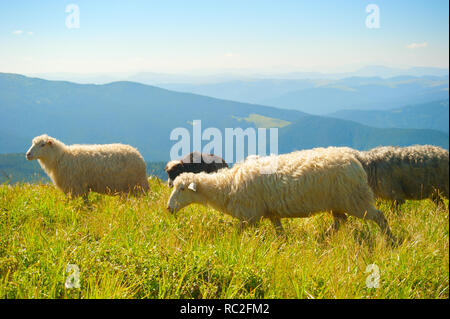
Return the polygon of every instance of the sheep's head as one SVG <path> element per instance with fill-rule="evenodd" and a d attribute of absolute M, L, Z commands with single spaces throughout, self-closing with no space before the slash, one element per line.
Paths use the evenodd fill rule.
<path fill-rule="evenodd" d="M 171 194 L 167 204 L 167 209 L 173 214 L 179 211 L 179 210 L 192 203 L 198 202 L 200 196 L 198 192 L 198 186 L 195 180 L 195 174 L 191 173 L 182 173 L 174 182 L 174 188 Z"/>
<path fill-rule="evenodd" d="M 34 138 L 32 142 L 32 145 L 28 151 L 27 150 L 26 156 L 27 160 L 42 159 L 46 158 L 51 152 L 55 149 L 56 139 L 53 138 L 45 134 Z"/>
<path fill-rule="evenodd" d="M 169 162 L 168 162 L 165 168 L 165 170 L 168 175 L 168 183 L 169 187 L 173 187 L 173 183 L 176 177 L 180 175 L 184 171 L 183 166 L 183 162 L 180 160 L 174 160 Z"/>

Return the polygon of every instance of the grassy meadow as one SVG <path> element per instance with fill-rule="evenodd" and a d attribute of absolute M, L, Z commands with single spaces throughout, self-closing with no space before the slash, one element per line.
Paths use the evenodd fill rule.
<path fill-rule="evenodd" d="M 91 193 L 89 197 L 90 204 L 86 206 L 82 199 L 68 200 L 64 194 L 47 184 L 32 184 L 0 185 L 0 298 L 341 298 L 449 298 L 449 209 L 438 208 L 429 200 L 406 202 L 398 213 L 391 210 L 387 202 L 380 202 L 376 205 L 384 211 L 394 234 L 401 240 L 400 244 L 393 246 L 384 238 L 375 223 L 350 217 L 349 222 L 336 233 L 326 236 L 325 232 L 332 222 L 331 214 L 325 213 L 304 219 L 283 220 L 287 237 L 277 237 L 271 223 L 263 220 L 260 226 L 239 231 L 237 220 L 203 206 L 190 205 L 175 216 L 169 215 L 165 208 L 171 190 L 163 183 L 155 178 L 150 180 L 151 193 L 144 197 L 131 197 L 107 196 Z M 79 288 L 65 285 L 74 274 L 73 270 L 66 271 L 69 264 L 79 269 Z M 379 276 L 375 276 L 375 271 L 367 268 L 371 264 L 378 266 Z M 375 281 L 379 284 L 378 288 L 372 286 Z"/>

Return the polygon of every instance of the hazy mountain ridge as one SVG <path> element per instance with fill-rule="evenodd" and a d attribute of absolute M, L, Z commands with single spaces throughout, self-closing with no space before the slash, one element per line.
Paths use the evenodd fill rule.
<path fill-rule="evenodd" d="M 440 146 L 449 149 L 449 138 L 448 134 L 434 130 L 407 129 L 395 128 L 374 128 L 351 121 L 337 119 L 329 117 L 310 116 L 301 119 L 281 130 L 279 137 L 283 142 L 280 147 L 280 153 L 284 153 L 299 149 L 307 149 L 316 147 L 339 146 L 349 146 L 356 149 L 363 150 L 367 150 L 376 147 L 386 145 L 407 146 L 415 144 L 431 144 Z M 309 132 L 314 132 L 311 134 L 306 134 Z"/>
<path fill-rule="evenodd" d="M 321 80 L 325 79 L 332 80 L 337 80 L 352 77 L 374 77 L 387 78 L 401 76 L 411 76 L 415 77 L 432 76 L 440 77 L 449 75 L 449 69 L 443 68 L 427 67 L 396 68 L 377 65 L 369 65 L 352 71 L 340 72 L 283 71 L 274 71 L 267 72 L 252 69 L 240 70 L 217 71 L 211 70 L 209 72 L 173 73 L 147 72 L 131 72 L 91 73 L 86 74 L 82 73 L 59 72 L 45 73 L 27 74 L 27 76 L 59 81 L 68 81 L 83 84 L 105 84 L 118 81 L 132 81 L 150 85 L 163 86 L 166 84 L 208 84 L 221 83 L 233 81 L 250 81 L 270 79 L 281 80 Z"/>
<path fill-rule="evenodd" d="M 308 113 L 322 115 L 338 111 L 344 109 L 365 109 L 384 110 L 404 105 L 430 102 L 432 101 L 448 99 L 449 94 L 448 89 L 448 80 L 440 78 L 434 81 L 427 79 L 418 78 L 414 80 L 405 81 L 402 77 L 400 81 L 392 81 L 386 80 L 382 83 L 353 85 L 347 85 L 342 81 L 318 87 L 305 89 L 294 91 L 272 99 L 266 100 L 264 104 L 290 109 L 300 110 Z"/>
<path fill-rule="evenodd" d="M 373 110 L 343 110 L 330 114 L 329 116 L 341 119 L 350 120 L 373 127 L 386 128 L 403 128 L 432 129 L 442 131 L 448 134 L 449 130 L 449 100 L 443 100 L 422 104 L 410 105 L 385 111 Z"/>
<path fill-rule="evenodd" d="M 182 74 L 165 74 L 152 72 L 88 75 L 74 74 L 42 74 L 49 79 L 65 80 L 69 79 L 82 83 L 98 83 L 102 84 L 114 81 L 130 81 L 159 87 L 174 91 L 197 94 L 227 100 L 263 105 L 268 105 L 280 108 L 298 110 L 312 114 L 323 115 L 335 112 L 344 109 L 363 109 L 372 110 L 395 108 L 403 105 L 432 102 L 437 100 L 448 99 L 448 69 L 424 67 L 415 67 L 407 69 L 393 68 L 382 66 L 367 66 L 352 72 L 331 73 L 311 72 L 305 72 L 275 73 L 267 74 L 248 71 L 245 75 L 238 72 L 196 75 Z"/>
<path fill-rule="evenodd" d="M 0 153 L 18 153 L 29 147 L 32 137 L 43 133 L 47 133 L 56 137 L 68 144 L 77 143 L 104 143 L 121 142 L 137 146 L 147 160 L 168 160 L 170 146 L 175 143 L 169 140 L 170 133 L 174 128 L 183 127 L 191 130 L 190 122 L 201 118 L 203 128 L 214 127 L 221 129 L 228 127 L 252 126 L 252 123 L 243 123 L 235 118 L 248 118 L 252 113 L 275 119 L 291 121 L 307 115 L 301 112 L 279 109 L 271 107 L 233 102 L 185 93 L 180 93 L 132 82 L 116 82 L 104 85 L 79 84 L 30 78 L 12 74 L 0 74 L 0 112 L 2 116 L 2 130 L 13 136 L 23 136 L 28 142 L 21 139 L 15 143 L 0 143 Z"/>
<path fill-rule="evenodd" d="M 269 79 L 233 81 L 205 84 L 163 84 L 159 86 L 172 90 L 193 93 L 224 99 L 272 106 L 281 108 L 298 110 L 312 114 L 322 115 L 338 111 L 342 109 L 387 109 L 409 104 L 424 103 L 448 98 L 448 76 L 425 76 L 419 77 L 403 75 L 390 78 L 372 77 L 350 77 L 342 79 Z"/>
<path fill-rule="evenodd" d="M 175 92 L 160 88 L 131 82 L 116 82 L 104 85 L 79 84 L 30 78 L 13 74 L 0 74 L 0 113 L 2 117 L 2 133 L 9 137 L 0 141 L 0 153 L 23 153 L 30 145 L 32 137 L 45 133 L 52 135 L 68 144 L 77 143 L 105 143 L 120 142 L 130 144 L 137 147 L 147 161 L 168 161 L 170 149 L 175 142 L 169 139 L 171 131 L 178 127 L 185 127 L 192 133 L 191 121 L 201 119 L 203 128 L 214 127 L 220 129 L 242 127 L 255 127 L 258 123 L 241 119 L 268 119 L 285 121 L 292 123 L 279 129 L 279 150 L 287 151 L 312 146 L 344 145 L 364 149 L 375 145 L 388 144 L 406 145 L 420 143 L 433 144 L 448 147 L 448 134 L 430 130 L 411 130 L 393 129 L 388 131 L 369 127 L 344 120 L 312 116 L 302 112 L 217 99 L 193 94 Z M 344 136 L 336 141 L 335 136 Z M 355 137 L 355 131 L 359 134 L 359 138 Z M 307 143 L 301 141 L 312 141 Z"/>

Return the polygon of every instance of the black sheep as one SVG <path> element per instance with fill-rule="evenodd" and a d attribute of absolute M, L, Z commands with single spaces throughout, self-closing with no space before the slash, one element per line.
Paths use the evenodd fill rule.
<path fill-rule="evenodd" d="M 168 183 L 171 188 L 176 177 L 185 172 L 199 173 L 202 172 L 210 173 L 215 172 L 223 168 L 228 168 L 228 165 L 223 158 L 220 157 L 213 154 L 208 154 L 197 152 L 191 152 L 182 159 L 168 162 L 165 168 L 165 170 L 169 176 Z"/>

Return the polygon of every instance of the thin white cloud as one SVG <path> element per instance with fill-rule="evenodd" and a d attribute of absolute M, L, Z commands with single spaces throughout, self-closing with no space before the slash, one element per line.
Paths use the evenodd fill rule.
<path fill-rule="evenodd" d="M 16 30 L 12 32 L 12 34 L 17 35 L 23 34 L 23 30 Z"/>
<path fill-rule="evenodd" d="M 428 43 L 426 42 L 422 42 L 424 43 L 412 43 L 406 46 L 408 49 L 412 49 L 423 48 L 428 46 Z"/>
<path fill-rule="evenodd" d="M 29 35 L 33 35 L 33 32 L 30 31 L 26 33 Z"/>
<path fill-rule="evenodd" d="M 239 55 L 231 52 L 229 52 L 225 54 L 225 57 L 235 57 Z"/>

